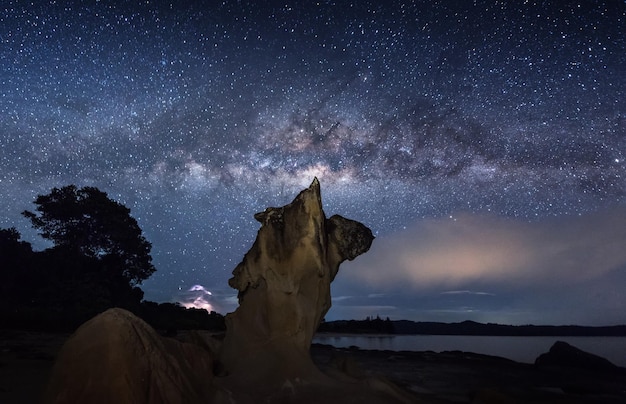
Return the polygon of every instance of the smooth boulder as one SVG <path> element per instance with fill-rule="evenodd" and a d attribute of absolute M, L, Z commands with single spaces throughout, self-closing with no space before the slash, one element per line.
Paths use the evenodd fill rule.
<path fill-rule="evenodd" d="M 133 404 L 138 403 L 209 403 L 215 401 L 216 391 L 212 385 L 213 360 L 209 352 L 196 345 L 162 337 L 145 322 L 126 310 L 116 308 L 108 310 L 85 323 L 66 341 L 57 358 L 44 397 L 44 402 L 52 404 L 97 403 Z"/>

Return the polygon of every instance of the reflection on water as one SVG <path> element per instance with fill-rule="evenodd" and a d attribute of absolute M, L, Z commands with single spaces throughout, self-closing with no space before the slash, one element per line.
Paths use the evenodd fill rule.
<path fill-rule="evenodd" d="M 396 340 L 397 336 L 389 335 L 374 335 L 368 336 L 352 335 L 348 336 L 334 335 L 329 335 L 317 334 L 312 342 L 317 343 L 326 344 L 341 348 L 346 348 L 351 346 L 355 346 L 362 349 L 379 350 L 402 350 L 397 348 Z"/>
<path fill-rule="evenodd" d="M 512 337 L 490 336 L 448 336 L 426 335 L 357 335 L 323 334 L 319 333 L 312 342 L 316 343 L 332 345 L 339 348 L 354 346 L 364 349 L 402 351 L 433 351 L 438 352 L 456 350 L 492 355 L 511 359 L 519 362 L 532 363 L 541 354 L 547 352 L 556 340 L 564 341 L 580 349 L 606 358 L 617 365 L 626 367 L 626 337 Z"/>

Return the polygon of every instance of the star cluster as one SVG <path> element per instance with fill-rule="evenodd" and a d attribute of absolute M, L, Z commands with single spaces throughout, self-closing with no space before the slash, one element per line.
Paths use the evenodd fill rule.
<path fill-rule="evenodd" d="M 626 7 L 623 2 L 550 2 L 467 1 L 243 2 L 116 2 L 8 1 L 0 9 L 0 201 L 5 208 L 0 227 L 16 226 L 26 238 L 43 245 L 18 215 L 40 194 L 67 184 L 96 186 L 129 207 L 152 243 L 157 273 L 143 285 L 148 299 L 167 300 L 197 284 L 228 297 L 226 278 L 253 241 L 257 227 L 251 215 L 267 206 L 285 204 L 316 175 L 321 180 L 325 210 L 363 221 L 381 236 L 394 234 L 416 220 L 453 217 L 459 212 L 490 214 L 530 222 L 571 215 L 575 217 L 626 202 Z"/>

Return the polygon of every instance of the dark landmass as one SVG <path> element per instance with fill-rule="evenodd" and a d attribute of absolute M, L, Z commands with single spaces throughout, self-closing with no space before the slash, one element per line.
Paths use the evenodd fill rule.
<path fill-rule="evenodd" d="M 526 325 L 514 326 L 489 323 L 485 324 L 472 321 L 465 321 L 458 323 L 418 322 L 407 320 L 394 320 L 377 318 L 368 318 L 364 320 L 340 320 L 321 323 L 318 332 L 348 333 L 374 333 L 397 334 L 440 335 L 494 336 L 626 336 L 626 325 L 606 326 L 595 327 L 571 325 L 554 326 L 548 325 Z"/>
<path fill-rule="evenodd" d="M 6 330 L 17 329 L 26 331 L 39 332 L 69 333 L 75 331 L 81 324 L 110 307 L 106 306 L 97 310 L 86 309 L 79 306 L 63 307 L 31 307 L 24 305 L 0 306 L 0 330 Z M 209 312 L 205 309 L 193 308 L 186 308 L 177 303 L 158 303 L 144 300 L 140 303 L 129 305 L 126 308 L 145 321 L 157 330 L 171 334 L 178 330 L 205 330 L 222 331 L 226 329 L 224 316 L 213 311 Z"/>
<path fill-rule="evenodd" d="M 143 301 L 135 313 L 137 315 L 157 330 L 164 330 L 170 333 L 174 333 L 178 330 L 201 330 L 222 331 L 226 330 L 225 320 L 223 315 L 214 311 L 210 312 L 204 309 L 196 308 L 187 308 L 175 303 L 157 303 L 149 301 Z"/>

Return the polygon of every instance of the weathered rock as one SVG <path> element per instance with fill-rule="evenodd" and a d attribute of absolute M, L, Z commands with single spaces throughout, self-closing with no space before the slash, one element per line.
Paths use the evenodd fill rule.
<path fill-rule="evenodd" d="M 160 336 L 146 323 L 131 313 L 122 309 L 110 309 L 82 325 L 64 345 L 57 359 L 45 393 L 44 402 L 57 404 L 90 403 L 190 403 L 213 402 L 219 395 L 211 384 L 213 362 L 209 353 L 196 345 L 184 343 Z"/>
<path fill-rule="evenodd" d="M 254 244 L 234 271 L 228 284 L 239 291 L 240 305 L 236 311 L 226 316 L 227 331 L 220 360 L 228 371 L 252 384 L 271 389 L 286 380 L 309 379 L 319 376 L 319 372 L 310 359 L 309 350 L 312 338 L 321 320 L 331 306 L 330 284 L 336 275 L 341 262 L 353 259 L 368 250 L 374 238 L 371 231 L 362 224 L 336 215 L 327 220 L 322 208 L 319 182 L 316 178 L 309 188 L 305 189 L 288 205 L 278 208 L 269 208 L 254 216 L 262 224 Z"/>
<path fill-rule="evenodd" d="M 540 355 L 535 361 L 535 365 L 542 367 L 550 366 L 553 367 L 568 367 L 584 369 L 591 371 L 610 372 L 620 372 L 624 370 L 602 357 L 581 350 L 563 341 L 556 341 L 548 352 Z"/>

